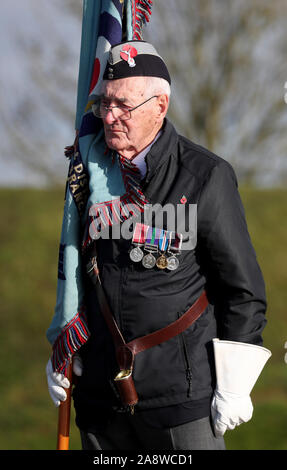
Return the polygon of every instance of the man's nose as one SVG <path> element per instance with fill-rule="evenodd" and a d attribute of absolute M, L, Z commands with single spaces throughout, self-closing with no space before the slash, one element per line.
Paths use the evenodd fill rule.
<path fill-rule="evenodd" d="M 108 124 L 111 124 L 115 122 L 116 121 L 116 117 L 115 119 L 112 109 L 113 108 L 109 108 L 107 111 L 107 113 L 103 120 Z"/>

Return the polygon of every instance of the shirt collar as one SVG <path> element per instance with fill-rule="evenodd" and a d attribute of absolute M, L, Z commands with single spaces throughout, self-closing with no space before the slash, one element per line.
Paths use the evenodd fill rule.
<path fill-rule="evenodd" d="M 137 167 L 140 172 L 142 180 L 145 177 L 147 169 L 145 158 L 150 149 L 160 136 L 161 135 L 161 131 L 159 131 L 154 140 L 137 155 L 137 156 L 132 159 L 132 163 Z"/>

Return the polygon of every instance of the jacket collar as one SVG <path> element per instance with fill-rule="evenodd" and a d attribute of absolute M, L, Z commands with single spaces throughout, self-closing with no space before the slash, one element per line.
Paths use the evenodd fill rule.
<path fill-rule="evenodd" d="M 147 168 L 146 176 L 144 184 L 147 184 L 150 180 L 159 167 L 161 167 L 167 159 L 169 159 L 170 155 L 176 153 L 176 148 L 178 141 L 178 136 L 176 131 L 174 127 L 169 120 L 165 118 L 161 132 L 161 136 L 157 140 L 152 146 L 146 156 L 146 160 Z"/>

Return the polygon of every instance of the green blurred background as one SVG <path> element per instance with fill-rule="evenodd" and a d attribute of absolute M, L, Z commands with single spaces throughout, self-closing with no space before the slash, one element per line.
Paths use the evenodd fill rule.
<path fill-rule="evenodd" d="M 0 189 L 1 224 L 0 239 L 1 279 L 0 288 L 1 292 L 0 333 L 1 355 L 0 385 L 1 393 L 0 420 L 0 449 L 13 450 L 52 450 L 56 448 L 57 412 L 49 396 L 46 383 L 45 367 L 51 351 L 45 335 L 53 314 L 56 296 L 58 250 L 63 210 L 63 188 L 46 190 L 28 189 Z M 287 326 L 286 310 L 287 258 L 286 242 L 287 236 L 286 210 L 287 202 L 287 191 L 282 189 L 261 190 L 248 188 L 240 188 L 250 232 L 266 282 L 268 302 L 267 326 L 264 331 L 265 346 L 272 350 L 272 356 L 265 367 L 252 393 L 254 413 L 251 421 L 226 434 L 227 449 L 275 449 L 287 449 L 287 365 L 284 361 Z M 72 408 L 70 450 L 81 449 L 78 431 L 74 423 L 74 412 Z"/>

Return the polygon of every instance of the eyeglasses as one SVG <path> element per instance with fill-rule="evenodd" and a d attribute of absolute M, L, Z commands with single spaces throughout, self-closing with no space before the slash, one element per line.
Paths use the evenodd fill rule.
<path fill-rule="evenodd" d="M 131 119 L 131 112 L 143 105 L 152 99 L 158 97 L 158 95 L 154 95 L 138 105 L 132 108 L 123 105 L 115 106 L 108 106 L 106 103 L 104 98 L 99 98 L 92 106 L 92 111 L 95 116 L 101 118 L 105 118 L 110 110 L 111 111 L 115 119 L 123 120 L 127 120 Z"/>

